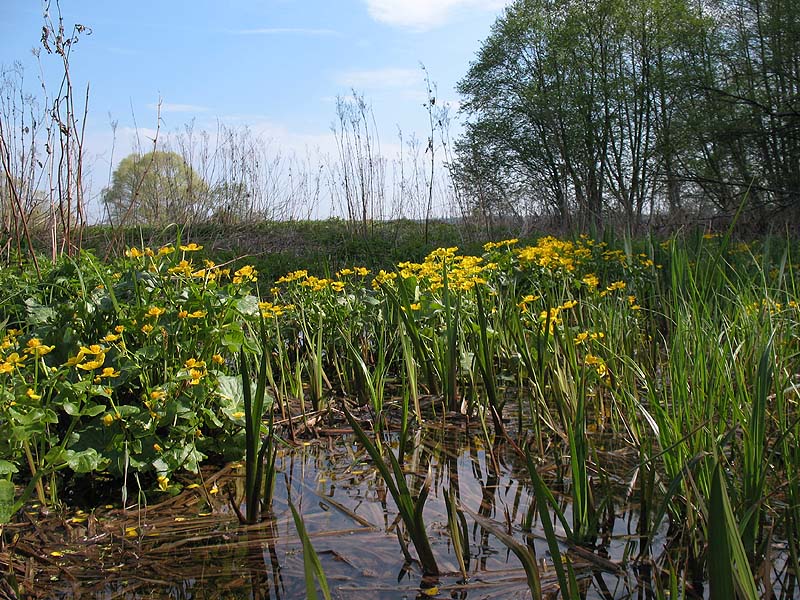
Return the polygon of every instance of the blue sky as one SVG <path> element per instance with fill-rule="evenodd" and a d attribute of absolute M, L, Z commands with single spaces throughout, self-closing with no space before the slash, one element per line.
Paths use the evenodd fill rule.
<path fill-rule="evenodd" d="M 424 140 L 427 115 L 424 109 L 425 88 L 422 62 L 437 85 L 439 102 L 458 102 L 454 89 L 507 0 L 179 0 L 122 2 L 105 0 L 62 0 L 61 9 L 67 28 L 78 22 L 92 29 L 92 34 L 82 36 L 72 55 L 72 73 L 76 90 L 91 84 L 86 144 L 98 171 L 106 171 L 112 138 L 110 120 L 119 121 L 114 163 L 129 152 L 134 125 L 146 133 L 156 127 L 156 105 L 161 101 L 162 132 L 175 129 L 193 120 L 198 128 L 215 129 L 217 121 L 245 124 L 284 147 L 300 151 L 305 147 L 333 148 L 330 127 L 335 117 L 335 97 L 357 89 L 371 103 L 384 147 L 391 147 L 399 126 L 407 137 L 413 131 Z M 30 50 L 39 44 L 43 10 L 36 0 L 0 0 L 0 63 L 6 66 L 22 60 L 31 90 L 36 90 L 39 67 Z M 56 73 L 56 57 L 41 55 L 47 79 Z"/>

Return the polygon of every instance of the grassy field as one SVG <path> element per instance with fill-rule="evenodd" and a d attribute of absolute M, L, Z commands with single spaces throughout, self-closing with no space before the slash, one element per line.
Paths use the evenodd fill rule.
<path fill-rule="evenodd" d="M 419 244 L 352 243 L 281 261 L 260 251 L 234 261 L 186 238 L 151 246 L 129 245 L 120 259 L 100 260 L 91 252 L 47 266 L 39 279 L 32 271 L 10 267 L 0 271 L 3 298 L 0 302 L 0 523 L 15 523 L 25 505 L 63 507 L 65 490 L 91 486 L 101 498 L 123 493 L 122 504 L 180 493 L 179 474 L 246 458 L 245 511 L 235 510 L 244 524 L 268 519 L 276 475 L 276 447 L 300 442 L 320 426 L 352 428 L 355 442 L 368 453 L 403 525 L 399 544 L 429 578 L 440 574 L 439 560 L 426 535 L 426 503 L 431 483 L 404 470 L 412 432 L 423 423 L 477 424 L 493 462 L 498 444 L 511 449 L 527 467 L 523 479 L 533 501 L 517 522 L 492 522 L 454 495 L 446 497 L 448 536 L 469 563 L 468 520 L 490 530 L 518 557 L 534 596 L 541 589 L 541 565 L 525 542 L 525 532 L 538 531 L 549 541 L 549 563 L 564 597 L 578 597 L 586 584 L 573 567 L 567 549 L 602 558 L 613 534 L 607 524 L 622 485 L 627 509 L 637 514 L 631 555 L 616 558 L 620 564 L 652 566 L 648 588 L 656 598 L 692 597 L 707 583 L 712 597 L 762 597 L 769 589 L 786 598 L 797 594 L 800 443 L 798 332 L 800 317 L 792 241 L 769 239 L 746 243 L 725 236 L 696 234 L 660 240 L 596 240 L 586 237 L 495 241 L 463 250 L 449 244 L 430 250 Z M 324 573 L 310 557 L 305 566 L 325 593 Z M 619 456 L 631 463 L 620 480 Z M 301 536 L 303 516 L 292 507 Z M 313 547 L 303 542 L 304 554 L 313 558 Z"/>

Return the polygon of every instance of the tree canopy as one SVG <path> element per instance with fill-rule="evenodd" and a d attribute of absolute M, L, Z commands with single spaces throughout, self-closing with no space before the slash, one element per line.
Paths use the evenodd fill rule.
<path fill-rule="evenodd" d="M 719 210 L 733 212 L 747 190 L 752 206 L 775 212 L 796 205 L 800 167 L 798 127 L 800 120 L 798 19 L 789 0 L 710 0 L 702 4 L 686 0 L 515 0 L 498 20 L 459 85 L 468 122 L 457 147 L 459 181 L 477 208 L 486 212 L 485 202 L 495 203 L 493 209 L 509 213 L 524 199 L 537 198 L 539 210 L 585 226 L 613 212 L 631 225 L 656 212 L 678 211 L 705 201 Z"/>
<path fill-rule="evenodd" d="M 102 197 L 110 222 L 115 225 L 130 224 L 164 225 L 170 223 L 187 223 L 206 218 L 210 209 L 210 199 L 209 186 L 180 155 L 174 152 L 154 151 L 143 155 L 132 153 L 121 161 L 113 174 L 111 186 L 103 191 Z"/>

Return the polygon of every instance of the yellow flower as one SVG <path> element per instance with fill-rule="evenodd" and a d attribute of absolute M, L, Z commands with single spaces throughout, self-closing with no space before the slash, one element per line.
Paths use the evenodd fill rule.
<path fill-rule="evenodd" d="M 108 413 L 104 415 L 102 419 L 103 423 L 106 427 L 108 427 L 112 425 L 114 421 L 114 417 L 110 414 L 108 414 Z"/>
<path fill-rule="evenodd" d="M 604 377 L 608 375 L 607 367 L 605 361 L 601 358 L 591 354 L 588 354 L 585 358 L 585 364 L 588 366 L 592 366 L 600 377 Z"/>
<path fill-rule="evenodd" d="M 581 281 L 585 284 L 590 288 L 595 289 L 599 284 L 599 280 L 596 275 L 592 274 L 587 274 Z"/>
<path fill-rule="evenodd" d="M 148 313 L 147 311 L 146 316 L 150 317 L 154 317 L 156 318 L 163 314 L 165 311 L 165 309 L 155 306 L 149 308 Z"/>
<path fill-rule="evenodd" d="M 190 318 L 202 318 L 206 316 L 207 312 L 202 310 L 197 310 L 187 315 Z"/>
<path fill-rule="evenodd" d="M 162 452 L 162 448 L 158 443 L 154 443 L 153 445 L 153 449 L 157 452 Z"/>
<path fill-rule="evenodd" d="M 276 283 L 287 283 L 295 281 L 301 279 L 307 278 L 307 270 L 300 270 L 291 272 L 284 276 L 278 279 Z"/>
<path fill-rule="evenodd" d="M 561 319 L 558 317 L 560 310 L 559 306 L 554 308 L 551 308 L 545 311 L 540 312 L 539 319 L 542 326 L 542 332 L 547 326 L 548 333 L 553 336 L 556 325 L 561 325 Z"/>
<path fill-rule="evenodd" d="M 105 358 L 105 353 L 101 353 L 96 355 L 94 360 L 77 364 L 77 368 L 87 371 L 95 369 L 100 367 L 103 365 Z"/>
<path fill-rule="evenodd" d="M 133 258 L 139 258 L 145 255 L 144 254 L 140 249 L 133 247 L 125 251 L 125 255 L 128 257 Z"/>
<path fill-rule="evenodd" d="M 185 252 L 192 252 L 199 251 L 203 249 L 203 248 L 204 247 L 193 242 L 187 245 L 181 245 L 179 249 Z"/>
<path fill-rule="evenodd" d="M 484 250 L 488 252 L 488 251 L 505 246 L 509 247 L 518 243 L 519 240 L 515 238 L 511 239 L 496 242 L 489 242 L 484 245 Z"/>
<path fill-rule="evenodd" d="M 562 304 L 560 308 L 566 310 L 566 309 L 570 309 L 577 305 L 577 301 L 575 300 L 570 300 Z"/>
<path fill-rule="evenodd" d="M 5 358 L 5 363 L 11 365 L 11 367 L 24 364 L 27 357 L 19 355 L 17 352 L 13 352 Z"/>
<path fill-rule="evenodd" d="M 168 272 L 172 274 L 182 274 L 186 276 L 192 275 L 192 270 L 193 270 L 191 262 L 186 260 L 181 260 L 177 265 L 168 269 Z"/>
<path fill-rule="evenodd" d="M 86 353 L 83 348 L 79 350 L 77 355 L 68 359 L 68 360 L 63 366 L 71 367 L 76 365 L 80 363 L 85 359 Z"/>
<path fill-rule="evenodd" d="M 529 294 L 522 298 L 522 300 L 516 305 L 523 310 L 527 310 L 527 304 L 534 302 L 540 299 L 542 297 L 539 295 L 531 295 Z"/>
<path fill-rule="evenodd" d="M 170 244 L 163 246 L 158 250 L 158 255 L 162 256 L 167 255 L 175 251 L 175 247 Z"/>
<path fill-rule="evenodd" d="M 49 346 L 42 344 L 41 340 L 37 338 L 31 338 L 27 343 L 24 352 L 32 355 L 37 358 L 47 354 L 53 350 L 56 346 Z"/>
<path fill-rule="evenodd" d="M 161 490 L 163 491 L 167 491 L 169 484 L 169 479 L 167 476 L 163 475 L 159 475 L 157 478 L 158 485 Z"/>
<path fill-rule="evenodd" d="M 120 371 L 116 370 L 112 367 L 105 367 L 101 373 L 99 377 L 110 378 L 115 378 L 120 375 Z"/>
<path fill-rule="evenodd" d="M 187 317 L 189 313 L 185 310 L 181 310 L 178 314 L 178 318 L 183 319 L 184 319 Z"/>
<path fill-rule="evenodd" d="M 608 292 L 612 291 L 625 289 L 627 284 L 623 281 L 618 281 L 613 283 L 606 288 Z"/>
<path fill-rule="evenodd" d="M 258 305 L 262 316 L 266 319 L 270 319 L 284 315 L 284 309 L 291 308 L 288 306 L 284 306 L 276 305 L 270 302 L 260 302 Z"/>
<path fill-rule="evenodd" d="M 224 364 L 225 360 L 220 354 L 214 354 L 212 357 L 212 361 L 217 364 L 221 364 L 220 365 Z"/>
<path fill-rule="evenodd" d="M 119 334 L 123 332 L 124 332 L 125 328 L 123 325 L 117 325 L 114 329 L 115 332 Z"/>
<path fill-rule="evenodd" d="M 150 324 L 146 324 L 142 326 L 141 331 L 146 334 L 148 334 L 153 331 L 154 327 Z"/>
<path fill-rule="evenodd" d="M 251 281 L 257 281 L 257 272 L 253 266 L 249 265 L 244 265 L 240 270 L 235 271 L 233 281 L 234 284 L 239 284 Z"/>
<path fill-rule="evenodd" d="M 41 399 L 41 395 L 36 394 L 34 390 L 32 388 L 28 388 L 26 392 L 27 397 L 33 400 L 39 400 Z"/>
<path fill-rule="evenodd" d="M 372 285 L 373 289 L 378 289 L 382 284 L 393 281 L 397 276 L 397 272 L 387 272 L 383 270 L 380 270 L 373 280 Z"/>
<path fill-rule="evenodd" d="M 199 361 L 195 358 L 189 358 L 184 364 L 185 368 L 189 369 L 194 368 L 204 368 L 206 365 L 205 361 Z"/>
<path fill-rule="evenodd" d="M 101 341 L 111 343 L 109 342 L 114 342 L 120 339 L 120 336 L 116 334 L 108 333 L 105 337 L 101 339 Z"/>

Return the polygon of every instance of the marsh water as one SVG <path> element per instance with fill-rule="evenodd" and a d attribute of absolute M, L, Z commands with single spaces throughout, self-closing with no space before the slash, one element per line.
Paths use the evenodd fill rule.
<path fill-rule="evenodd" d="M 401 526 L 393 500 L 365 450 L 354 442 L 352 434 L 333 430 L 317 438 L 279 450 L 273 511 L 258 525 L 241 525 L 231 505 L 242 497 L 243 469 L 237 463 L 186 481 L 182 493 L 158 505 L 132 504 L 126 509 L 113 505 L 45 517 L 32 511 L 18 527 L 19 536 L 14 552 L 27 560 L 26 572 L 17 576 L 35 578 L 34 597 L 141 598 L 304 598 L 306 589 L 302 546 L 289 507 L 289 500 L 299 509 L 334 598 L 530 598 L 522 563 L 495 532 L 509 534 L 535 552 L 545 592 L 557 593 L 556 576 L 534 505 L 526 463 L 508 442 L 499 441 L 489 450 L 479 427 L 444 421 L 419 428 L 410 437 L 405 465 L 409 486 L 415 491 L 428 479 L 431 488 L 423 515 L 441 574 L 437 579 L 423 578 L 419 566 L 405 557 L 396 530 Z M 588 598 L 652 597 L 653 559 L 663 551 L 665 539 L 655 539 L 646 553 L 637 533 L 638 514 L 632 491 L 636 484 L 636 458 L 603 432 L 595 432 L 595 447 L 615 469 L 601 474 L 608 493 L 602 498 L 600 536 L 593 552 L 563 545 Z M 448 530 L 444 490 L 458 498 L 468 525 L 469 559 L 465 575 L 461 572 Z M 549 477 L 569 519 L 568 488 L 568 470 L 550 460 Z M 387 443 L 397 445 L 397 436 L 387 436 Z M 702 597 L 702 586 L 693 588 Z"/>

